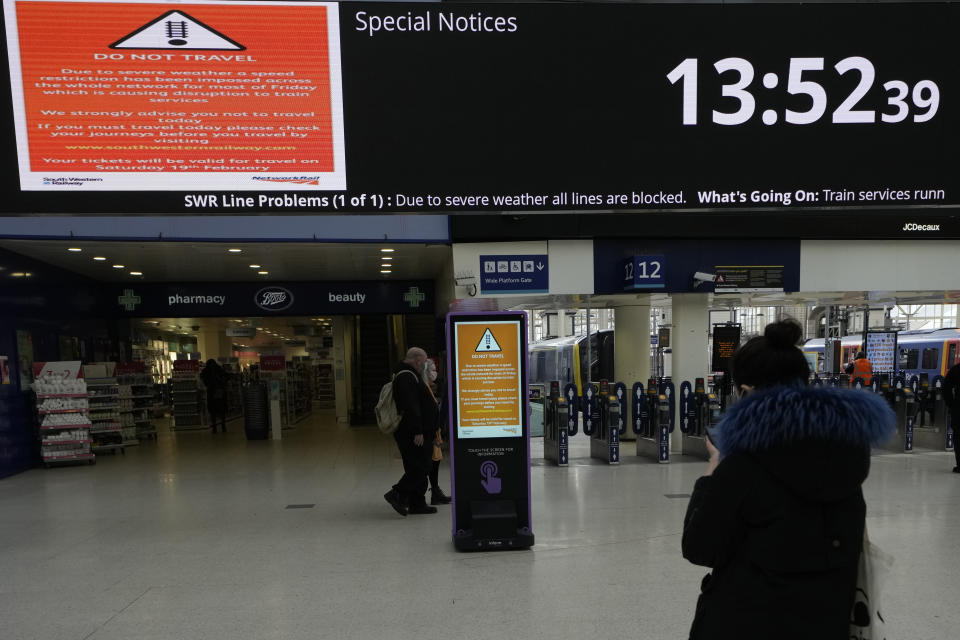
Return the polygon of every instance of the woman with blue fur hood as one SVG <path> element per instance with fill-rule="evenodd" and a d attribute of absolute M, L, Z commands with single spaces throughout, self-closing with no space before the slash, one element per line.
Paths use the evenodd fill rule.
<path fill-rule="evenodd" d="M 791 320 L 768 324 L 763 335 L 746 342 L 732 357 L 730 374 L 740 400 L 732 404 L 707 441 L 710 459 L 705 476 L 697 480 L 686 514 L 682 543 L 683 554 L 690 562 L 713 569 L 703 580 L 690 639 L 784 640 L 847 640 L 865 524 L 866 507 L 861 487 L 869 472 L 871 446 L 888 441 L 896 429 L 893 412 L 881 397 L 864 391 L 806 386 L 810 367 L 796 345 L 803 334 L 799 325 Z"/>

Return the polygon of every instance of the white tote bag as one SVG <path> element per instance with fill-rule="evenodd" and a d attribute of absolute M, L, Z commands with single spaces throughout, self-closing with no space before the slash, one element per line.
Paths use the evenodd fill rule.
<path fill-rule="evenodd" d="M 884 613 L 882 607 L 882 586 L 892 567 L 893 558 L 881 550 L 870 541 L 865 528 L 862 550 L 858 569 L 857 588 L 851 613 L 850 628 L 850 640 L 887 640 L 887 636 Z"/>

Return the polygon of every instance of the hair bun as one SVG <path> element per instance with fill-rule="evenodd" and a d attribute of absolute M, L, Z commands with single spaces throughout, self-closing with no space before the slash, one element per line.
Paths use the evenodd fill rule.
<path fill-rule="evenodd" d="M 765 329 L 764 334 L 772 347 L 781 349 L 796 346 L 801 340 L 803 333 L 802 327 L 795 320 L 785 319 L 774 323 L 768 324 Z"/>

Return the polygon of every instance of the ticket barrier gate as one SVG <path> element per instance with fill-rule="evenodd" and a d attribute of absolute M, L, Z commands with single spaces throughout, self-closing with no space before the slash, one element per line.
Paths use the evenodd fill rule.
<path fill-rule="evenodd" d="M 560 381 L 552 381 L 544 403 L 544 458 L 554 463 L 558 466 L 567 466 L 569 459 L 569 406 L 564 396 L 560 392 Z"/>
<path fill-rule="evenodd" d="M 890 451 L 901 452 L 912 452 L 914 447 L 915 429 L 919 411 L 919 405 L 915 391 L 902 376 L 896 376 L 891 383 L 891 396 L 888 396 L 888 400 L 892 400 L 892 404 L 896 417 L 897 432 L 883 448 Z"/>
<path fill-rule="evenodd" d="M 705 459 L 709 458 L 705 438 L 708 429 L 719 421 L 721 414 L 721 400 L 716 390 L 707 390 L 704 378 L 696 378 L 693 385 L 686 381 L 681 384 L 680 397 L 680 411 L 679 415 L 681 430 L 683 434 L 681 451 L 683 455 L 692 455 Z"/>
<path fill-rule="evenodd" d="M 600 385 L 590 385 L 587 390 L 593 392 L 594 403 L 591 409 L 590 431 L 588 433 L 586 420 L 584 430 L 590 437 L 590 446 L 591 458 L 596 458 L 611 464 L 620 464 L 620 448 L 619 441 L 620 431 L 624 425 L 621 419 L 621 402 L 616 393 L 615 386 L 602 379 Z"/>
<path fill-rule="evenodd" d="M 955 446 L 955 437 L 953 426 L 953 417 L 946 405 L 946 399 L 943 392 L 944 378 L 938 375 L 933 380 L 931 385 L 933 420 L 934 424 L 942 427 L 945 450 L 949 451 L 953 451 Z"/>
<path fill-rule="evenodd" d="M 640 383 L 634 384 L 634 415 L 632 421 L 634 431 L 637 435 L 636 442 L 636 456 L 652 457 L 663 463 L 670 462 L 670 435 L 674 429 L 674 384 L 668 379 L 658 382 L 657 379 L 649 379 L 645 393 Z"/>
<path fill-rule="evenodd" d="M 947 421 L 949 417 L 946 408 L 942 390 L 943 378 L 937 375 L 932 385 L 928 373 L 921 373 L 910 378 L 909 386 L 913 391 L 916 398 L 916 409 L 917 417 L 914 432 L 914 444 L 917 448 L 933 450 L 952 450 L 952 433 L 947 434 Z"/>

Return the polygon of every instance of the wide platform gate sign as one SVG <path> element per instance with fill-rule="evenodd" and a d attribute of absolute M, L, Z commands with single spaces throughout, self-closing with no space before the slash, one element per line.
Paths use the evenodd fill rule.
<path fill-rule="evenodd" d="M 449 393 L 449 413 L 453 498 L 453 541 L 459 550 L 523 548 L 533 545 L 534 537 L 531 529 L 528 401 L 526 391 L 526 315 L 508 312 L 479 315 L 453 314 L 448 315 Z"/>

